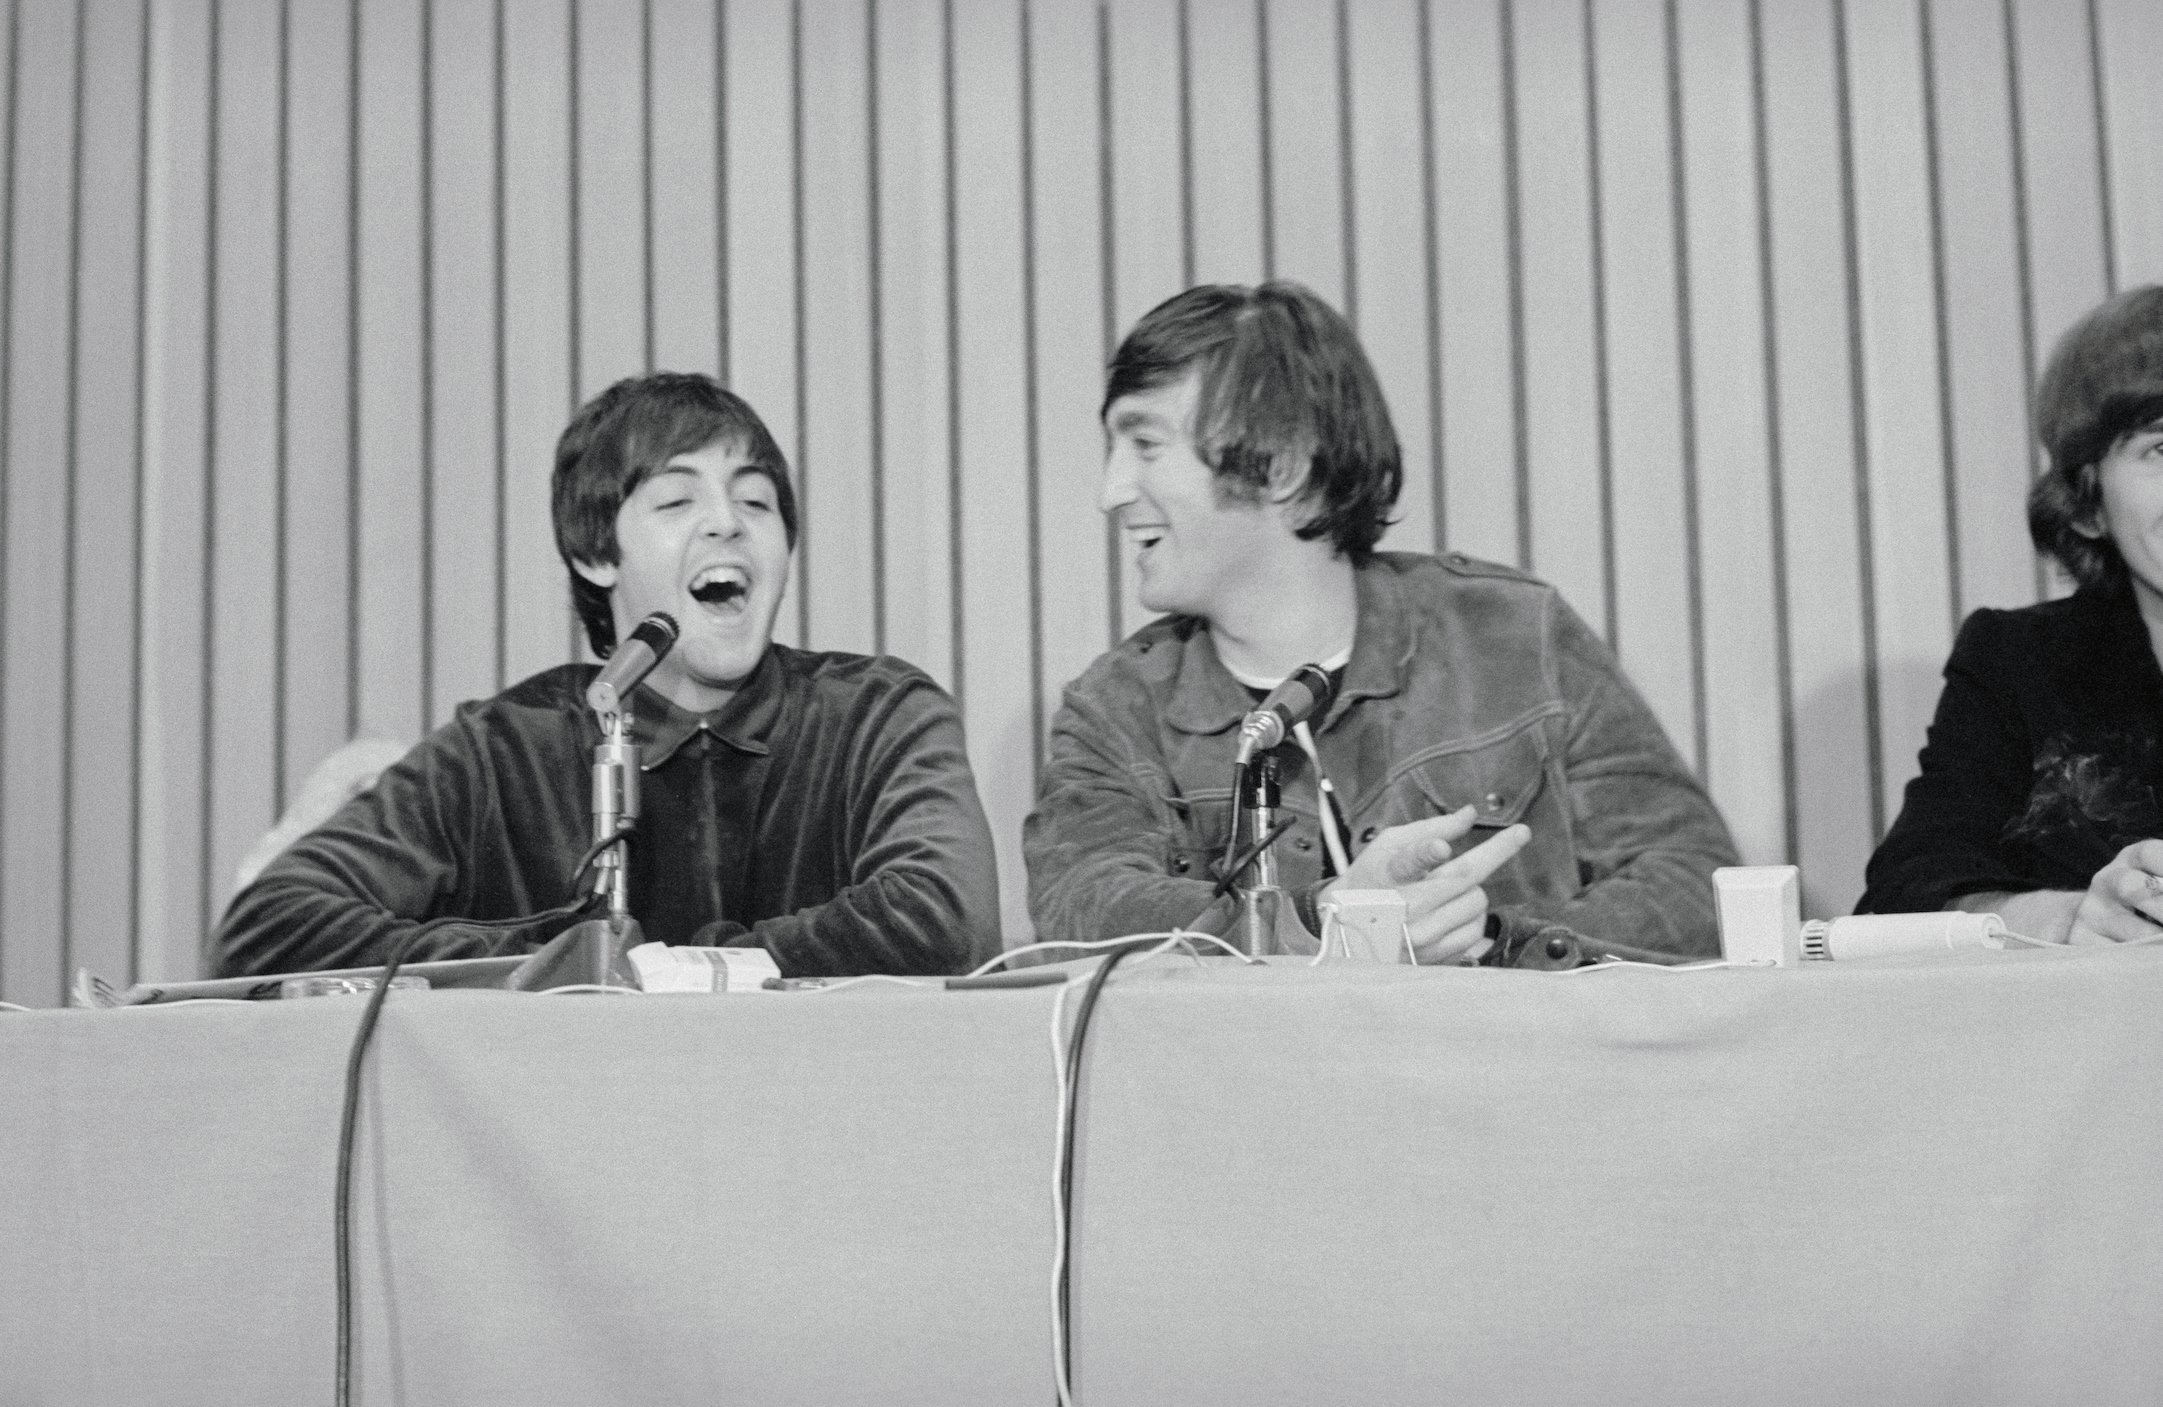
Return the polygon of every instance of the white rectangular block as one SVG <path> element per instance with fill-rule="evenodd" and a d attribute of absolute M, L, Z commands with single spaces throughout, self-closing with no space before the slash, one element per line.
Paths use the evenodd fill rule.
<path fill-rule="evenodd" d="M 1723 957 L 1729 964 L 1795 966 L 1801 961 L 1801 927 L 1798 868 L 1791 865 L 1723 868 L 1713 872 Z"/>

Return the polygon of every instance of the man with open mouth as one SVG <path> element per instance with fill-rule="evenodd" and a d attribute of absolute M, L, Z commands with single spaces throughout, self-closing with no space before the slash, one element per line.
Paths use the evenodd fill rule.
<path fill-rule="evenodd" d="M 628 698 L 642 768 L 640 817 L 629 850 L 629 906 L 650 941 L 766 948 L 784 975 L 962 972 L 999 949 L 994 852 L 952 699 L 921 671 L 897 659 L 791 649 L 771 639 L 799 528 L 786 459 L 752 407 L 705 376 L 660 372 L 619 382 L 581 408 L 559 441 L 552 487 L 554 526 L 577 611 L 595 653 L 605 658 L 652 612 L 676 621 L 677 641 Z M 416 924 L 439 919 L 408 956 L 422 960 L 530 951 L 572 920 L 514 921 L 560 909 L 578 896 L 574 873 L 591 840 L 590 763 L 600 729 L 584 698 L 596 667 L 566 663 L 457 711 L 456 716 L 262 872 L 231 904 L 215 941 L 218 969 L 236 975 L 375 964 Z"/>
<path fill-rule="evenodd" d="M 1216 894 L 1235 810 L 1230 786 L 1243 718 L 1305 664 L 1331 676 L 1334 700 L 1273 754 L 1290 826 L 1276 846 L 1281 881 L 1311 941 L 1330 888 L 1395 889 L 1406 899 L 1409 945 L 1420 961 L 1576 962 L 1595 952 L 1673 960 L 1718 951 L 1710 872 L 1735 856 L 1720 817 L 1608 650 L 1550 586 L 1517 570 L 1465 557 L 1377 551 L 1404 478 L 1400 452 L 1376 376 L 1345 319 L 1296 283 L 1190 288 L 1147 314 L 1117 349 L 1103 402 L 1107 449 L 1101 504 L 1131 544 L 1141 604 L 1165 614 L 1102 656 L 1065 692 L 1025 836 L 1032 916 L 1042 939 L 1090 940 L 1188 925 L 1223 931 L 1234 900 Z"/>

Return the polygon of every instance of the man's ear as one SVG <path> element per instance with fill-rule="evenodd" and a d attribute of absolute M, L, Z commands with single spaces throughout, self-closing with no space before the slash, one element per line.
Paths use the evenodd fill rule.
<path fill-rule="evenodd" d="M 2073 521 L 2070 525 L 2077 534 L 2091 540 L 2100 540 L 2108 536 L 2108 528 L 2102 517 L 2101 495 L 2097 488 L 2098 468 L 2092 464 L 2082 467 L 2077 475 L 2079 496 L 2093 498 L 2096 506 L 2091 512 Z"/>
<path fill-rule="evenodd" d="M 617 564 L 573 561 L 574 568 L 585 580 L 604 590 L 612 590 L 618 583 L 619 569 Z"/>
<path fill-rule="evenodd" d="M 1312 453 L 1284 452 L 1274 457 L 1271 462 L 1265 496 L 1268 501 L 1275 504 L 1289 504 L 1301 496 L 1306 488 L 1312 468 Z"/>

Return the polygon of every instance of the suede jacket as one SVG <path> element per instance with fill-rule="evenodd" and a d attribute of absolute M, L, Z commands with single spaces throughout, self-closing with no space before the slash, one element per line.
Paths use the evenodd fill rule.
<path fill-rule="evenodd" d="M 685 712 L 643 686 L 634 695 L 633 737 L 641 744 L 641 813 L 630 843 L 629 908 L 650 941 L 766 947 L 784 975 L 963 971 L 999 949 L 994 852 L 952 700 L 926 675 L 899 660 L 773 647 L 730 702 L 708 716 Z M 571 873 L 591 840 L 590 775 L 599 730 L 582 697 L 595 668 L 567 665 L 544 672 L 487 701 L 470 703 L 365 791 L 275 861 L 233 901 L 216 937 L 215 967 L 224 974 L 254 974 L 380 963 L 394 938 L 424 920 L 459 919 L 422 937 L 415 960 L 527 952 L 573 920 L 480 927 L 544 913 L 576 899 Z"/>
<path fill-rule="evenodd" d="M 1560 927 L 1600 947 L 1687 958 L 1718 953 L 1711 870 L 1737 861 L 1723 821 L 1607 648 L 1548 585 L 1515 570 L 1463 557 L 1381 553 L 1357 571 L 1357 634 L 1342 686 L 1315 734 L 1319 755 L 1348 819 L 1352 854 L 1386 828 L 1473 804 L 1478 825 L 1461 850 L 1520 820 L 1532 829 L 1530 845 L 1485 883 L 1502 948 Z M 1228 915 L 1229 900 L 1211 901 L 1212 878 L 1227 837 L 1236 731 L 1253 698 L 1223 667 L 1201 620 L 1174 616 L 1147 625 L 1098 660 L 1064 693 L 1025 838 L 1032 915 L 1041 939 L 1088 940 L 1215 921 Z M 1302 752 L 1280 749 L 1284 810 L 1295 819 L 1278 847 L 1281 881 L 1307 911 L 1322 877 L 1316 779 Z"/>

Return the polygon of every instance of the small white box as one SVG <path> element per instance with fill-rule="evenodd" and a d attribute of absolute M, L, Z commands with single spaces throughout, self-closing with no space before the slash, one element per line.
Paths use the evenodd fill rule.
<path fill-rule="evenodd" d="M 1802 961 L 1799 872 L 1794 865 L 1716 868 L 1714 876 L 1723 959 L 1733 965 L 1796 966 Z"/>
<path fill-rule="evenodd" d="M 1407 905 L 1397 890 L 1352 890 L 1339 887 L 1323 903 L 1325 961 L 1331 960 L 1330 939 L 1336 943 L 1335 955 L 1347 960 L 1406 964 L 1414 961 L 1407 929 Z"/>

